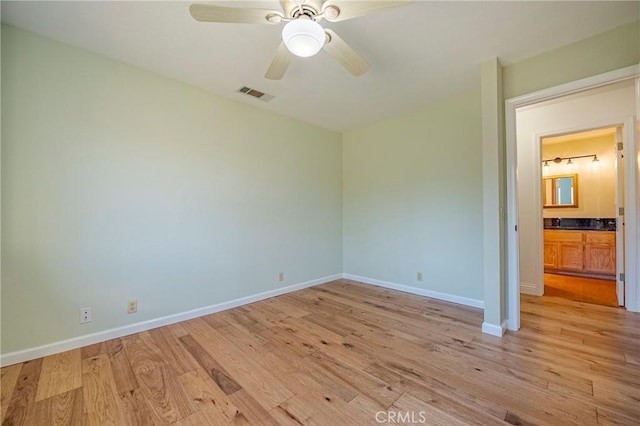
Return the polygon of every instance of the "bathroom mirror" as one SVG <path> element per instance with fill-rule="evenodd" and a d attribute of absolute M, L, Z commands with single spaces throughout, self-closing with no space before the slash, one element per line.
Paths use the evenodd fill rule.
<path fill-rule="evenodd" d="M 577 174 L 567 174 L 565 175 L 545 176 L 543 179 L 543 207 L 546 208 L 573 207 L 578 207 L 578 185 Z"/>

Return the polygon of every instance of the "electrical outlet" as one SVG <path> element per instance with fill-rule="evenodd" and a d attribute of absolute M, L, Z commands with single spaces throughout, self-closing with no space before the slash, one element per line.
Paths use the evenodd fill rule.
<path fill-rule="evenodd" d="M 278 276 L 278 278 L 280 282 L 284 281 L 284 272 L 280 272 Z"/>
<path fill-rule="evenodd" d="M 417 274 L 416 278 L 418 281 L 422 281 L 423 280 L 423 276 L 422 272 L 417 272 Z"/>
<path fill-rule="evenodd" d="M 80 323 L 84 323 L 91 322 L 91 308 L 89 307 L 87 308 L 81 308 L 80 311 Z"/>
<path fill-rule="evenodd" d="M 127 308 L 127 313 L 129 314 L 136 313 L 137 311 L 137 300 L 130 300 L 132 301 L 128 301 Z"/>

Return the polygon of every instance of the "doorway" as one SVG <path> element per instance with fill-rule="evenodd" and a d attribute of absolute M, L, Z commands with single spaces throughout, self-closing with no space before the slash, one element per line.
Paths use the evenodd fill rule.
<path fill-rule="evenodd" d="M 624 288 L 618 289 L 616 277 L 623 272 L 624 258 L 623 244 L 616 244 L 623 236 L 623 223 L 617 221 L 617 213 L 622 205 L 623 183 L 622 156 L 618 154 L 617 138 L 620 131 L 619 125 L 540 138 L 542 185 L 543 249 L 543 295 L 559 297 L 575 301 L 615 307 L 624 306 Z"/>
<path fill-rule="evenodd" d="M 518 330 L 520 326 L 520 293 L 543 295 L 543 239 L 540 230 L 543 225 L 542 211 L 541 164 L 540 149 L 536 141 L 545 136 L 569 133 L 584 129 L 605 127 L 623 123 L 624 135 L 623 151 L 626 158 L 635 158 L 640 154 L 636 141 L 636 86 L 640 89 L 640 67 L 634 66 L 507 100 L 505 113 L 507 134 L 506 151 L 507 168 L 506 172 L 507 190 L 507 329 Z M 624 172 L 626 185 L 624 189 L 625 225 L 623 242 L 628 261 L 624 266 L 624 276 L 619 277 L 627 282 L 624 291 L 626 308 L 632 311 L 640 311 L 640 294 L 637 281 L 640 274 L 640 265 L 637 255 L 640 238 L 637 233 L 638 215 L 638 167 L 625 167 Z M 566 115 L 556 113 L 546 114 L 546 130 L 528 129 L 528 138 L 522 137 L 516 118 L 518 113 L 535 109 L 540 106 L 557 106 L 580 98 L 593 100 L 588 108 L 573 109 L 568 113 L 569 123 Z M 597 96 L 601 95 L 605 98 L 626 87 L 623 102 L 614 103 L 599 102 Z"/>

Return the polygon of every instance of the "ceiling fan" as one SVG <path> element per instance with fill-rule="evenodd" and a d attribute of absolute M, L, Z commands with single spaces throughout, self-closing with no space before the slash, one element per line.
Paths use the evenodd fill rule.
<path fill-rule="evenodd" d="M 318 22 L 323 18 L 331 22 L 338 22 L 370 14 L 382 10 L 406 5 L 412 2 L 405 0 L 386 1 L 380 0 L 357 1 L 351 0 L 280 0 L 283 11 L 247 8 L 225 7 L 207 4 L 192 4 L 189 9 L 194 19 L 201 22 L 236 23 L 268 24 L 275 25 L 286 22 L 282 32 L 282 41 L 265 75 L 266 79 L 281 80 L 294 56 L 305 57 L 313 56 L 322 49 L 333 57 L 354 76 L 362 75 L 369 69 L 369 63 L 330 29 L 321 27 Z"/>

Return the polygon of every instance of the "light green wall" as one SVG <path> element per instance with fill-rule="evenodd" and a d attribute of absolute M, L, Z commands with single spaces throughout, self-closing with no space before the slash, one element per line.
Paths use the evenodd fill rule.
<path fill-rule="evenodd" d="M 2 26 L 2 353 L 6 353 L 184 311 L 342 272 L 341 135 L 244 104 L 208 94 L 200 89 L 11 27 Z M 92 306 L 94 322 L 79 325 L 79 308 Z M 128 299 L 138 299 L 139 313 L 127 316 L 126 305 Z M 279 271 L 285 272 L 285 282 L 277 282 Z"/>
<path fill-rule="evenodd" d="M 381 121 L 373 125 L 343 135 L 344 272 L 366 277 L 479 300 L 483 300 L 482 139 L 480 94 L 475 92 L 400 117 Z M 415 280 L 418 271 L 423 272 L 423 282 Z"/>
<path fill-rule="evenodd" d="M 521 61 L 504 67 L 503 74 L 503 86 L 505 100 L 514 97 L 588 77 L 640 63 L 640 20 L 577 42 Z"/>
<path fill-rule="evenodd" d="M 4 25 L 2 31 L 2 354 L 221 302 L 287 285 L 342 272 L 485 301 L 501 298 L 504 288 L 483 293 L 483 192 L 481 104 L 479 91 L 341 135 L 204 92 L 200 89 Z M 637 22 L 503 68 L 504 98 L 515 96 L 640 62 L 640 26 Z M 94 322 L 81 326 L 78 322 L 79 307 L 92 306 Z M 126 315 L 126 300 L 139 300 L 139 314 Z M 277 282 L 277 272 L 285 271 L 285 283 Z M 418 270 L 424 274 L 423 282 L 415 281 Z"/>

